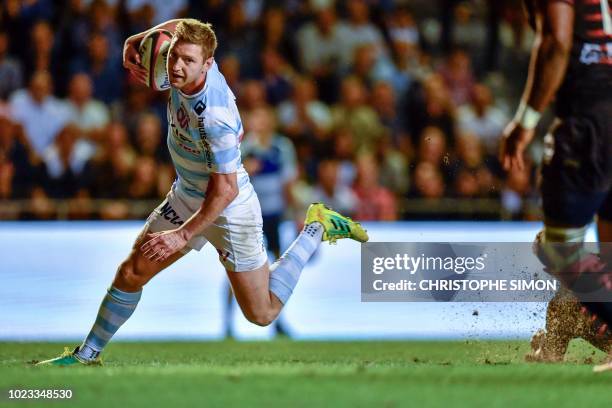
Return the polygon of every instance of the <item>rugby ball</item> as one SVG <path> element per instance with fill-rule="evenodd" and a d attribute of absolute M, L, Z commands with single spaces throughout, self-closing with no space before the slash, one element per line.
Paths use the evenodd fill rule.
<path fill-rule="evenodd" d="M 170 88 L 170 84 L 167 69 L 168 52 L 172 38 L 172 32 L 162 29 L 156 29 L 147 34 L 142 40 L 139 47 L 139 51 L 141 56 L 141 65 L 147 70 L 146 81 L 147 86 L 155 90 L 160 91 L 165 90 Z"/>

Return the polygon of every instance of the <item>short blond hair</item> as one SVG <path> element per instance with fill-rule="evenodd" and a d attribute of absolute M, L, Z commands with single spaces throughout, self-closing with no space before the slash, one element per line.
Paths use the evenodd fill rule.
<path fill-rule="evenodd" d="M 184 19 L 178 23 L 175 29 L 174 36 L 177 41 L 185 42 L 200 45 L 202 49 L 205 60 L 213 56 L 217 46 L 217 39 L 210 23 L 204 23 L 196 19 Z"/>

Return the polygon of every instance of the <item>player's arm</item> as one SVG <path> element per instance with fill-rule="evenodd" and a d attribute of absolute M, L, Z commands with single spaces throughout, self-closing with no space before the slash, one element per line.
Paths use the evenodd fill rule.
<path fill-rule="evenodd" d="M 165 29 L 173 33 L 178 23 L 183 19 L 172 19 L 158 25 L 142 32 L 131 36 L 126 39 L 123 50 L 123 66 L 136 76 L 141 82 L 145 83 L 146 71 L 141 65 L 141 57 L 138 49 L 140 43 L 145 36 L 150 32 L 157 29 Z"/>
<path fill-rule="evenodd" d="M 228 174 L 216 173 L 211 173 L 205 199 L 199 209 L 178 229 L 185 241 L 189 241 L 192 237 L 200 234 L 216 220 L 222 212 L 237 196 L 239 192 L 237 181 L 237 172 Z"/>
<path fill-rule="evenodd" d="M 529 76 L 523 99 L 528 107 L 540 113 L 547 108 L 561 84 L 565 75 L 569 60 L 572 46 L 574 15 L 574 6 L 566 1 L 547 1 L 543 15 L 540 22 L 540 32 L 535 42 Z"/>
<path fill-rule="evenodd" d="M 547 108 L 561 84 L 565 75 L 571 51 L 573 34 L 574 8 L 570 0 L 543 0 L 536 3 L 533 9 L 533 22 L 536 33 L 536 37 L 532 50 L 528 76 L 520 105 L 514 118 L 504 130 L 500 158 L 503 166 L 506 170 L 515 169 L 520 169 L 524 168 L 523 155 L 524 151 L 533 138 L 535 128 L 543 111 Z"/>
<path fill-rule="evenodd" d="M 240 166 L 241 158 L 239 147 L 239 136 L 236 132 L 236 125 L 233 126 L 225 120 L 232 112 L 227 112 L 216 117 L 211 117 L 211 122 L 215 124 L 209 130 L 207 141 L 212 155 L 212 167 L 205 197 L 201 206 L 190 218 L 177 229 L 149 235 L 147 241 L 141 248 L 147 258 L 156 261 L 162 261 L 174 253 L 184 248 L 189 240 L 202 232 L 214 222 L 225 208 L 237 197 L 239 190 L 237 183 L 237 172 Z"/>
<path fill-rule="evenodd" d="M 156 233 L 148 234 L 145 244 L 141 246 L 141 250 L 148 259 L 155 261 L 162 261 L 171 255 L 186 247 L 188 241 L 193 237 L 200 234 L 214 222 L 220 215 L 225 208 L 237 197 L 239 190 L 237 184 L 237 172 L 227 174 L 219 173 L 211 173 L 210 179 L 208 185 L 205 198 L 200 208 L 183 224 L 177 229 Z"/>

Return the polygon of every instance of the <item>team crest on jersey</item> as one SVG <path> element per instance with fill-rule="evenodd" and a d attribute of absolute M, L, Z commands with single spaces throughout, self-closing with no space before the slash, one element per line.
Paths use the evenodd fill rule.
<path fill-rule="evenodd" d="M 199 115 L 201 115 L 204 111 L 206 109 L 206 105 L 201 101 L 198 101 L 194 107 L 194 111 Z"/>
<path fill-rule="evenodd" d="M 181 128 L 186 129 L 189 123 L 189 117 L 186 110 L 183 105 L 182 102 L 176 114 L 177 121 L 178 121 Z"/>

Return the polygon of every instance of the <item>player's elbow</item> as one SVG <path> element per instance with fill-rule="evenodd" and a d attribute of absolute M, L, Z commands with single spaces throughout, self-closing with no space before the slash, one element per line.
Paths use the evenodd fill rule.
<path fill-rule="evenodd" d="M 234 173 L 233 177 L 230 175 L 215 175 L 211 182 L 209 186 L 209 193 L 215 196 L 220 197 L 229 204 L 238 196 L 239 190 L 236 178 Z"/>
<path fill-rule="evenodd" d="M 232 183 L 227 183 L 224 187 L 222 192 L 221 193 L 227 202 L 230 203 L 238 196 L 239 192 L 239 190 L 236 184 Z"/>

